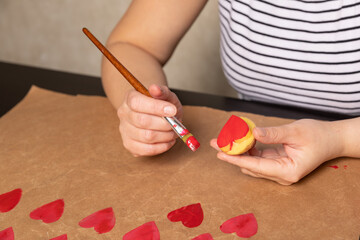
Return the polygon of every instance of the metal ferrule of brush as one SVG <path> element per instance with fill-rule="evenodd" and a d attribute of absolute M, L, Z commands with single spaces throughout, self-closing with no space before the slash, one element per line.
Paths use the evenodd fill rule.
<path fill-rule="evenodd" d="M 189 132 L 185 127 L 177 118 L 173 117 L 164 117 L 164 118 L 170 125 L 180 138 L 184 137 Z"/>

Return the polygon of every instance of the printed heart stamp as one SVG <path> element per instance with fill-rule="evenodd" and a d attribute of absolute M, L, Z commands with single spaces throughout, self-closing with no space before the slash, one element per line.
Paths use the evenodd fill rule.
<path fill-rule="evenodd" d="M 115 215 L 112 208 L 111 207 L 96 212 L 86 217 L 79 222 L 79 225 L 84 228 L 94 228 L 94 230 L 100 234 L 108 232 L 112 230 L 114 226 L 116 221 L 115 219 Z"/>
<path fill-rule="evenodd" d="M 22 194 L 22 190 L 20 189 L 15 189 L 11 191 L 0 195 L 0 212 L 8 212 L 14 208 L 19 202 L 21 198 Z"/>
<path fill-rule="evenodd" d="M 168 219 L 173 222 L 176 222 L 181 221 L 183 225 L 189 228 L 193 228 L 198 226 L 202 223 L 204 216 L 202 208 L 200 203 L 195 203 L 197 204 L 193 204 L 186 206 L 182 207 L 171 212 L 167 215 Z"/>
<path fill-rule="evenodd" d="M 36 220 L 41 220 L 45 223 L 51 223 L 55 222 L 60 219 L 63 213 L 64 209 L 64 200 L 62 199 L 58 199 L 58 200 L 51 202 L 40 207 L 34 210 L 30 213 L 30 218 Z"/>
<path fill-rule="evenodd" d="M 68 238 L 67 239 L 67 234 L 63 234 L 63 235 L 53 238 L 49 239 L 52 240 L 67 240 Z"/>
<path fill-rule="evenodd" d="M 10 227 L 4 230 L 0 231 L 0 239 L 3 240 L 14 240 L 14 233 L 12 227 Z"/>
<path fill-rule="evenodd" d="M 132 230 L 124 235 L 123 240 L 160 240 L 160 234 L 158 229 L 154 221 L 150 221 L 152 222 L 148 222 Z"/>
<path fill-rule="evenodd" d="M 256 234 L 258 229 L 258 226 L 257 221 L 253 213 L 250 213 L 242 215 L 230 219 L 226 221 L 220 226 L 220 230 L 225 233 L 235 233 L 240 237 L 244 238 L 248 238 Z"/>
<path fill-rule="evenodd" d="M 206 234 L 202 234 L 192 239 L 193 240 L 213 240 L 213 238 L 211 234 L 209 233 L 204 233 Z"/>

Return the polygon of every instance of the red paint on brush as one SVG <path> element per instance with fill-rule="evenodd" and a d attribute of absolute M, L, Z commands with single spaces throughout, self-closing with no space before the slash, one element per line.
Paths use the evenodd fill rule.
<path fill-rule="evenodd" d="M 96 212 L 83 219 L 79 222 L 79 225 L 84 228 L 94 228 L 94 230 L 100 234 L 108 232 L 112 230 L 115 224 L 115 216 L 112 208 L 111 207 Z"/>
<path fill-rule="evenodd" d="M 16 189 L 11 191 L 0 195 L 0 212 L 7 212 L 13 209 L 19 202 L 22 194 L 22 190 L 20 189 Z"/>
<path fill-rule="evenodd" d="M 258 229 L 258 226 L 257 221 L 254 215 L 255 214 L 249 213 L 232 218 L 226 221 L 220 226 L 220 230 L 225 233 L 236 233 L 238 237 L 248 238 L 256 234 Z"/>
<path fill-rule="evenodd" d="M 3 240 L 14 240 L 14 233 L 12 227 L 10 227 L 4 230 L 0 231 L 0 239 Z"/>
<path fill-rule="evenodd" d="M 333 166 L 327 166 L 335 169 L 336 169 L 340 168 L 336 165 L 331 165 Z"/>
<path fill-rule="evenodd" d="M 195 152 L 200 146 L 200 144 L 194 136 L 190 136 L 186 141 L 187 146 L 193 151 Z"/>
<path fill-rule="evenodd" d="M 158 229 L 154 221 L 153 221 L 146 223 L 134 229 L 127 233 L 123 236 L 123 240 L 160 240 L 160 234 Z"/>
<path fill-rule="evenodd" d="M 184 129 L 180 134 L 180 136 L 184 136 L 190 133 L 189 132 L 187 129 Z"/>
<path fill-rule="evenodd" d="M 213 238 L 211 234 L 207 233 L 200 235 L 192 239 L 193 240 L 213 240 Z"/>
<path fill-rule="evenodd" d="M 202 222 L 204 217 L 202 208 L 201 207 L 200 203 L 196 203 L 196 204 L 189 205 L 175 210 L 169 213 L 167 216 L 170 221 L 175 222 L 181 221 L 183 225 L 189 228 L 193 228 L 199 226 Z"/>
<path fill-rule="evenodd" d="M 63 213 L 64 209 L 64 201 L 63 199 L 59 199 L 57 200 L 52 202 L 44 205 L 34 210 L 30 213 L 30 218 L 36 220 L 41 220 L 45 223 L 50 223 L 55 222 L 60 219 Z"/>
<path fill-rule="evenodd" d="M 52 240 L 67 240 L 68 238 L 67 239 L 67 234 L 63 234 L 63 235 L 53 238 L 49 239 Z"/>

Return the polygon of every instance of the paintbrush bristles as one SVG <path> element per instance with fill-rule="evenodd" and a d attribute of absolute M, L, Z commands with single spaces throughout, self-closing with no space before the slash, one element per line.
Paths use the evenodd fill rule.
<path fill-rule="evenodd" d="M 98 41 L 96 37 L 86 28 L 83 28 L 83 31 L 85 34 L 94 44 L 103 54 L 115 67 L 124 77 L 136 90 L 145 95 L 151 97 L 151 96 L 147 89 L 143 86 L 141 82 L 139 81 L 120 63 L 104 45 Z"/>

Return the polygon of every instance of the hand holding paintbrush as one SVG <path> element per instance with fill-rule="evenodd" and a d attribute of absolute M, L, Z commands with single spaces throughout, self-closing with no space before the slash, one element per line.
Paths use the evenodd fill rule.
<path fill-rule="evenodd" d="M 120 63 L 93 35 L 84 27 L 83 31 L 89 38 L 98 48 L 104 55 L 115 67 L 133 87 L 139 92 L 148 97 L 152 97 L 148 90 Z M 192 151 L 196 151 L 200 145 L 193 135 L 181 124 L 181 122 L 174 117 L 163 117 L 168 123 L 176 134 L 183 140 Z M 164 90 L 168 95 L 170 91 L 166 88 L 160 88 L 157 90 Z M 156 86 L 154 86 L 155 90 L 156 93 Z M 150 98 L 147 102 L 151 101 Z M 147 155 L 153 155 L 152 153 Z M 152 113 L 147 113 L 150 114 Z"/>

